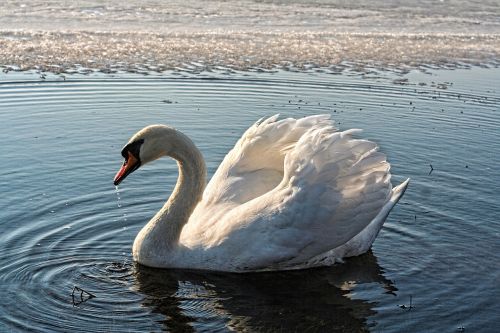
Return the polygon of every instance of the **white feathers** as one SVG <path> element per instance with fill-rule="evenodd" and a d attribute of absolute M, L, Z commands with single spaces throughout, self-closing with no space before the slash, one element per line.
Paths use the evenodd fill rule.
<path fill-rule="evenodd" d="M 178 247 L 170 252 L 166 258 L 160 258 L 154 266 L 195 268 L 230 271 L 242 271 L 301 268 L 333 263 L 344 256 L 357 255 L 369 249 L 389 212 L 405 190 L 407 182 L 393 191 L 390 181 L 389 165 L 384 154 L 378 151 L 378 146 L 373 142 L 355 138 L 362 130 L 337 131 L 327 114 L 297 119 L 290 118 L 279 120 L 277 115 L 265 120 L 261 119 L 248 129 L 225 158 L 204 191 L 202 199 L 181 231 Z M 181 221 L 169 221 L 166 216 L 164 223 L 186 223 Z"/>
<path fill-rule="evenodd" d="M 278 114 L 263 121 L 261 119 L 248 129 L 238 141 L 233 149 L 228 153 L 211 180 L 204 193 L 204 199 L 213 204 L 220 202 L 229 201 L 241 203 L 248 201 L 265 193 L 279 184 L 282 180 L 285 156 L 296 146 L 298 140 L 302 138 L 305 133 L 318 126 L 329 127 L 333 130 L 333 125 L 328 115 L 319 115 L 296 120 L 291 118 L 278 121 Z"/>

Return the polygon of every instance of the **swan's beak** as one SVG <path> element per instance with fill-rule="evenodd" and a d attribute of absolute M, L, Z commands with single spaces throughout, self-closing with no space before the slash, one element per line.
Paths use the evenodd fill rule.
<path fill-rule="evenodd" d="M 116 186 L 120 184 L 128 175 L 137 169 L 140 165 L 140 161 L 129 151 L 128 153 L 128 157 L 124 162 L 122 166 L 115 176 L 114 181 L 114 185 Z"/>

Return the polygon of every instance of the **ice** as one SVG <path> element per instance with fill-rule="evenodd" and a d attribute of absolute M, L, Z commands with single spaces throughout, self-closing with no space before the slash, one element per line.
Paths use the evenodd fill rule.
<path fill-rule="evenodd" d="M 473 64 L 498 65 L 500 52 L 500 9 L 492 2 L 477 2 L 457 0 L 441 1 L 361 1 L 354 3 L 339 0 L 251 1 L 199 1 L 191 0 L 155 1 L 77 0 L 33 1 L 6 0 L 0 3 L 0 64 L 5 68 L 34 69 L 55 72 L 74 72 L 83 69 L 110 73 L 121 70 L 135 72 L 152 71 L 159 72 L 175 69 L 194 71 L 210 70 L 220 67 L 239 70 L 266 70 L 278 68 L 292 70 L 309 70 L 320 67 L 329 68 L 334 72 L 346 68 L 363 70 L 369 67 L 406 69 L 427 65 L 442 67 L 458 67 Z"/>

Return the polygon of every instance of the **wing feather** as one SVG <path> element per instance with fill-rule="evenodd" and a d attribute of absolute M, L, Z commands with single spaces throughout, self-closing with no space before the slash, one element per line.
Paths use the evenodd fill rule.
<path fill-rule="evenodd" d="M 242 262 L 255 268 L 269 267 L 270 263 L 293 266 L 305 262 L 313 257 L 343 245 L 367 227 L 390 199 L 392 187 L 390 180 L 389 167 L 384 154 L 380 153 L 376 144 L 366 140 L 353 139 L 353 135 L 361 132 L 357 130 L 338 132 L 327 124 L 318 124 L 304 133 L 292 150 L 287 153 L 284 159 L 284 177 L 279 186 L 268 194 L 254 199 L 232 217 L 245 216 L 250 211 L 254 211 L 252 220 L 234 229 L 227 241 L 238 240 L 242 253 L 237 253 Z M 259 238 L 258 242 L 251 241 Z M 266 243 L 266 248 L 261 247 Z"/>
<path fill-rule="evenodd" d="M 228 154 L 208 185 L 203 197 L 183 231 L 183 244 L 201 244 L 206 249 L 214 252 L 231 250 L 233 264 L 236 270 L 282 267 L 298 265 L 345 244 L 368 226 L 387 204 L 393 194 L 389 171 L 390 167 L 385 155 L 378 151 L 378 146 L 371 141 L 353 138 L 362 130 L 337 131 L 328 116 L 323 115 L 297 119 L 278 120 L 277 116 L 259 121 L 249 128 Z"/>
<path fill-rule="evenodd" d="M 314 126 L 322 126 L 329 125 L 333 128 L 329 115 L 319 115 L 298 119 L 289 118 L 278 121 L 279 114 L 265 120 L 261 119 L 248 129 L 237 142 L 234 147 L 226 156 L 204 191 L 203 201 L 212 205 L 229 201 L 241 204 L 259 196 L 267 192 L 272 188 L 279 184 L 283 177 L 284 159 L 287 153 L 293 149 L 304 133 Z M 241 189 L 245 189 L 245 193 L 237 193 Z"/>

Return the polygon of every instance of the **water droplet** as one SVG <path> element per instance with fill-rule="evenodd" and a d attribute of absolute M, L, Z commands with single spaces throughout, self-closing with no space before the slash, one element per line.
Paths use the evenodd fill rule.
<path fill-rule="evenodd" d="M 121 199 L 119 192 L 118 186 L 115 186 L 115 191 L 117 198 L 117 206 L 118 208 L 122 208 Z M 124 221 L 127 221 L 126 215 L 127 216 L 125 212 L 122 217 L 123 222 Z"/>
<path fill-rule="evenodd" d="M 115 186 L 115 191 L 117 198 L 117 206 L 120 208 L 122 206 L 120 202 L 121 199 L 118 186 Z"/>

